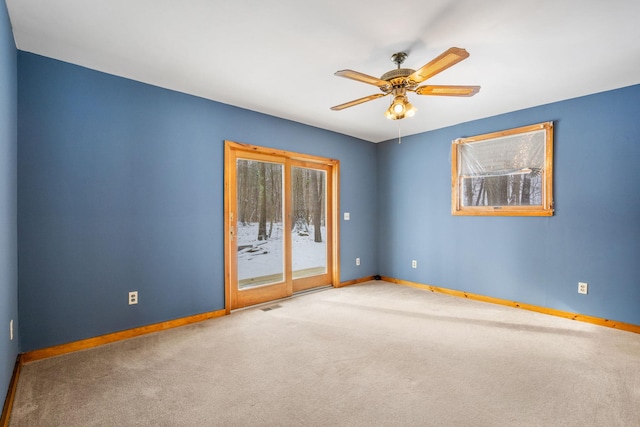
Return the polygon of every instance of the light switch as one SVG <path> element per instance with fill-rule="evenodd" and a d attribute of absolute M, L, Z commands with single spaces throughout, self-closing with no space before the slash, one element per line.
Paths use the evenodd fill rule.
<path fill-rule="evenodd" d="M 344 220 L 346 221 L 350 220 L 350 214 L 349 212 L 345 212 L 344 215 Z"/>

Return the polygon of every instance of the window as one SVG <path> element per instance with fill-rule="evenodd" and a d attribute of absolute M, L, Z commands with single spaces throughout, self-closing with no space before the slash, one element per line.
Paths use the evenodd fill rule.
<path fill-rule="evenodd" d="M 452 144 L 452 215 L 537 216 L 553 216 L 552 178 L 553 142 L 553 122 L 547 122 L 528 126 L 455 140 Z"/>

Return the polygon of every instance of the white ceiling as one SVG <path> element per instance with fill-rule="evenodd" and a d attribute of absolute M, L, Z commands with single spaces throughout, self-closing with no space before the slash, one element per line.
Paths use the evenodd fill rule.
<path fill-rule="evenodd" d="M 398 137 L 398 124 L 404 136 L 506 112 L 640 83 L 640 0 L 407 0 L 403 1 L 359 0 L 276 0 L 6 0 L 18 49 L 87 67 L 93 69 L 376 142 Z M 408 95 L 419 112 L 412 118 L 393 122 L 383 116 L 391 97 L 383 98 L 340 111 L 329 111 L 331 106 L 379 92 L 377 87 L 332 75 L 336 70 L 351 69 L 378 77 L 395 66 L 389 58 L 396 51 L 410 52 L 404 67 L 417 69 L 451 46 L 465 48 L 472 56 L 429 80 L 427 84 L 482 85 L 480 93 L 470 98 Z"/>

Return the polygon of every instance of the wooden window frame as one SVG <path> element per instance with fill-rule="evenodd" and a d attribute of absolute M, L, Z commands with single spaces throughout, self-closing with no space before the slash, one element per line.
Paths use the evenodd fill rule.
<path fill-rule="evenodd" d="M 552 216 L 554 211 L 553 202 L 553 122 L 545 122 L 496 132 L 458 139 L 452 141 L 452 215 L 459 216 Z M 542 191 L 542 204 L 530 205 L 463 206 L 462 199 L 463 193 L 460 188 L 462 184 L 460 177 L 462 157 L 461 148 L 464 144 L 480 143 L 506 137 L 511 137 L 519 135 L 525 136 L 542 130 L 545 134 L 544 165 L 541 175 L 542 181 L 541 187 Z"/>

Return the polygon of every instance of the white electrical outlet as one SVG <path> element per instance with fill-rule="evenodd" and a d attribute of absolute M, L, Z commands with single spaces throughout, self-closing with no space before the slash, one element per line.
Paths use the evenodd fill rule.
<path fill-rule="evenodd" d="M 359 266 L 360 264 L 360 258 L 356 258 L 356 265 Z"/>
<path fill-rule="evenodd" d="M 412 260 L 412 265 L 411 263 L 412 268 L 416 269 L 417 267 L 417 260 Z"/>
<path fill-rule="evenodd" d="M 13 340 L 13 335 L 14 337 L 13 330 L 13 319 L 11 319 L 10 322 L 10 340 Z"/>
<path fill-rule="evenodd" d="M 129 292 L 129 305 L 139 304 L 138 303 L 138 291 L 133 291 Z"/>
<path fill-rule="evenodd" d="M 578 293 L 583 294 L 587 294 L 588 292 L 588 283 L 584 282 L 579 282 L 578 285 Z"/>

